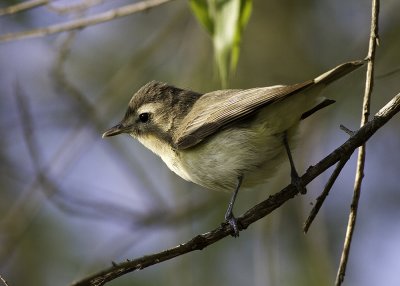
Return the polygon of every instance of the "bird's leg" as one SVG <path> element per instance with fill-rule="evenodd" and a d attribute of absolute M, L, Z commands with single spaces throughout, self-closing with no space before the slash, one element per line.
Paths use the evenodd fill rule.
<path fill-rule="evenodd" d="M 293 160 L 291 152 L 289 147 L 287 135 L 287 131 L 285 131 L 283 137 L 283 141 L 287 154 L 290 163 L 291 169 L 291 182 L 298 190 L 301 194 L 305 194 L 307 191 L 305 187 L 303 186 L 300 178 L 296 170 Z"/>
<path fill-rule="evenodd" d="M 238 237 L 239 235 L 239 231 L 238 227 L 237 220 L 233 213 L 233 207 L 239 190 L 242 182 L 242 177 L 241 175 L 238 179 L 237 183 L 236 188 L 230 200 L 227 210 L 225 214 L 225 219 L 231 226 L 233 230 L 233 234 L 231 235 L 234 237 Z"/>

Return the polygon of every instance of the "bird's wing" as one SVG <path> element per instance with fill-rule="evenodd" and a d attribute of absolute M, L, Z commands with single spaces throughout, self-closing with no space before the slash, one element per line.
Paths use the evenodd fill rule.
<path fill-rule="evenodd" d="M 243 90 L 227 90 L 217 91 L 205 94 L 199 98 L 189 113 L 183 120 L 174 135 L 175 148 L 184 149 L 194 146 L 220 129 L 237 120 L 242 119 L 252 114 L 263 107 L 286 98 L 314 84 L 314 81 L 311 80 L 303 83 L 286 86 L 277 86 L 258 88 Z"/>
<path fill-rule="evenodd" d="M 313 80 L 307 81 L 303 83 L 285 86 L 276 86 L 243 90 L 227 90 L 217 91 L 205 94 L 198 99 L 189 113 L 182 121 L 179 127 L 174 133 L 173 140 L 176 148 L 181 149 L 185 149 L 194 146 L 220 129 L 235 121 L 250 115 L 262 108 L 270 104 L 284 99 L 305 89 L 317 84 L 327 85 L 356 69 L 364 64 L 366 60 L 359 60 L 342 64 L 324 73 Z"/>

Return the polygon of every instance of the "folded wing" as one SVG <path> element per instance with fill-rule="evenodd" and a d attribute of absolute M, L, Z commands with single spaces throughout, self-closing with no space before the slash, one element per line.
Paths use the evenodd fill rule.
<path fill-rule="evenodd" d="M 304 89 L 314 84 L 312 80 L 303 83 L 287 86 L 277 86 L 258 88 L 243 90 L 225 90 L 208 93 L 199 98 L 188 115 L 184 118 L 174 136 L 174 140 L 175 146 L 179 149 L 185 149 L 193 146 L 197 144 L 220 129 L 237 120 L 242 119 L 252 114 L 261 108 L 283 99 Z"/>
<path fill-rule="evenodd" d="M 220 129 L 225 127 L 229 124 L 253 114 L 261 108 L 273 103 L 287 98 L 314 85 L 326 85 L 340 78 L 361 66 L 365 63 L 365 60 L 343 63 L 312 80 L 297 84 L 285 86 L 281 85 L 243 90 L 221 90 L 205 94 L 198 99 L 189 113 L 183 120 L 174 134 L 173 139 L 176 148 L 181 149 L 185 149 L 194 146 Z"/>

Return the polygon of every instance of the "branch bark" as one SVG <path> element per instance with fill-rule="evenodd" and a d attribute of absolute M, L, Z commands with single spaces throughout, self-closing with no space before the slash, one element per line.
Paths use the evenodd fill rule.
<path fill-rule="evenodd" d="M 73 286 L 100 286 L 125 274 L 151 266 L 173 258 L 196 250 L 200 250 L 230 235 L 233 231 L 228 223 L 222 223 L 220 226 L 211 231 L 196 236 L 190 240 L 175 247 L 153 254 L 148 255 L 132 260 L 120 263 L 114 263 L 111 267 L 89 276 L 70 285 Z M 356 132 L 349 139 L 314 166 L 310 166 L 301 178 L 302 182 L 306 185 L 326 170 L 344 158 L 349 157 L 356 149 L 367 141 L 374 133 L 391 119 L 394 115 L 400 111 L 400 92 L 376 114 L 372 120 L 364 125 Z M 248 210 L 248 211 L 238 218 L 240 229 L 245 229 L 254 222 L 264 217 L 298 194 L 297 189 L 292 185 L 288 185 L 284 189 Z"/>

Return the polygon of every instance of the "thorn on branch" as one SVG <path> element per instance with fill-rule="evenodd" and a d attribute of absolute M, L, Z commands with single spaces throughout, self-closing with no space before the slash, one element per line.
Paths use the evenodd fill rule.
<path fill-rule="evenodd" d="M 350 137 L 354 135 L 355 133 L 355 131 L 353 131 L 341 124 L 340 125 L 340 129 L 342 130 L 350 136 Z"/>
<path fill-rule="evenodd" d="M 375 39 L 377 47 L 378 46 L 380 46 L 380 39 L 378 33 L 376 36 L 375 34 Z"/>

